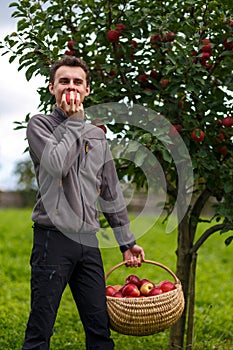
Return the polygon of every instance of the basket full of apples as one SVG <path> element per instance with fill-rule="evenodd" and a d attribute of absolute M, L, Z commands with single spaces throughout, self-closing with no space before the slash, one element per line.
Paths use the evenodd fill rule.
<path fill-rule="evenodd" d="M 157 284 L 150 280 L 146 279 L 141 279 L 136 275 L 132 274 L 127 276 L 123 285 L 106 285 L 106 289 L 107 307 L 110 320 L 110 328 L 119 333 L 128 335 L 141 336 L 151 335 L 160 332 L 176 323 L 181 316 L 184 308 L 184 297 L 181 283 L 175 274 L 167 267 L 161 263 L 149 260 L 146 260 L 142 263 L 147 263 L 155 265 L 167 271 L 173 277 L 174 281 L 166 280 L 161 281 Z M 110 270 L 105 277 L 106 281 L 112 272 L 125 264 L 125 262 L 121 262 Z"/>

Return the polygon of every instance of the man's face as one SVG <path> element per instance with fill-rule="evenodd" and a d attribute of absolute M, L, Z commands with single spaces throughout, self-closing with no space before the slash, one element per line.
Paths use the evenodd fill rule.
<path fill-rule="evenodd" d="M 89 95 L 91 87 L 87 86 L 86 75 L 85 71 L 81 67 L 71 66 L 62 66 L 57 69 L 55 76 L 54 83 L 49 85 L 49 90 L 55 97 L 57 105 L 59 106 L 61 105 L 62 95 L 73 91 L 75 96 L 78 92 L 80 95 L 80 103 L 83 103 L 85 97 Z"/>

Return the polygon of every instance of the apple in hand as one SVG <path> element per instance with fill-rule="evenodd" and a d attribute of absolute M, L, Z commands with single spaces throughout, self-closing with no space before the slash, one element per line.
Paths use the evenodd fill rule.
<path fill-rule="evenodd" d="M 159 295 L 163 293 L 162 289 L 158 287 L 153 287 L 150 291 L 148 295 L 148 296 L 152 296 Z"/>
<path fill-rule="evenodd" d="M 138 287 L 142 286 L 141 285 L 141 281 L 138 276 L 132 274 L 128 276 L 125 281 L 125 284 L 132 283 L 136 285 Z"/>
<path fill-rule="evenodd" d="M 70 104 L 70 93 L 67 93 L 66 96 L 66 100 L 67 104 Z M 74 93 L 74 104 L 76 104 L 76 96 Z"/>
<path fill-rule="evenodd" d="M 121 291 L 124 297 L 125 296 L 138 297 L 140 294 L 140 292 L 138 288 L 135 284 L 131 283 L 127 283 L 129 284 L 124 285 L 122 289 L 121 290 Z"/>
<path fill-rule="evenodd" d="M 175 284 L 170 281 L 165 280 L 165 281 L 160 282 L 158 286 L 156 287 L 158 287 L 164 292 L 166 292 L 176 289 L 176 288 Z"/>
<path fill-rule="evenodd" d="M 112 296 L 115 291 L 116 293 L 116 290 L 114 286 L 109 285 L 107 286 L 106 287 L 106 295 L 108 296 Z"/>
<path fill-rule="evenodd" d="M 140 293 L 143 295 L 147 296 L 154 287 L 155 287 L 153 283 L 148 281 L 148 282 L 143 283 L 140 288 Z"/>

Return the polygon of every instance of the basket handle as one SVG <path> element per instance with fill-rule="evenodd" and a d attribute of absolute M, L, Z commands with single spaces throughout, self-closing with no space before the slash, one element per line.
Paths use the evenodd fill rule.
<path fill-rule="evenodd" d="M 149 260 L 145 260 L 141 262 L 143 263 L 147 263 L 155 265 L 160 267 L 167 271 L 174 279 L 175 283 L 176 284 L 180 283 L 180 282 L 176 275 L 166 266 L 161 263 L 155 261 Z M 105 280 L 107 280 L 107 279 L 113 271 L 120 267 L 124 265 L 126 265 L 127 261 L 124 261 L 120 263 L 111 268 L 106 274 L 105 276 Z"/>

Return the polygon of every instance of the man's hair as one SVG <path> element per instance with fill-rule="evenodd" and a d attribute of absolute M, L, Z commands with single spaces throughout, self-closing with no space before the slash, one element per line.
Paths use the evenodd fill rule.
<path fill-rule="evenodd" d="M 50 70 L 50 83 L 52 84 L 54 83 L 56 71 L 62 66 L 68 66 L 77 67 L 81 67 L 84 71 L 86 74 L 86 80 L 88 87 L 90 84 L 90 73 L 89 68 L 86 62 L 80 58 L 72 56 L 65 56 L 65 57 L 53 63 Z"/>

